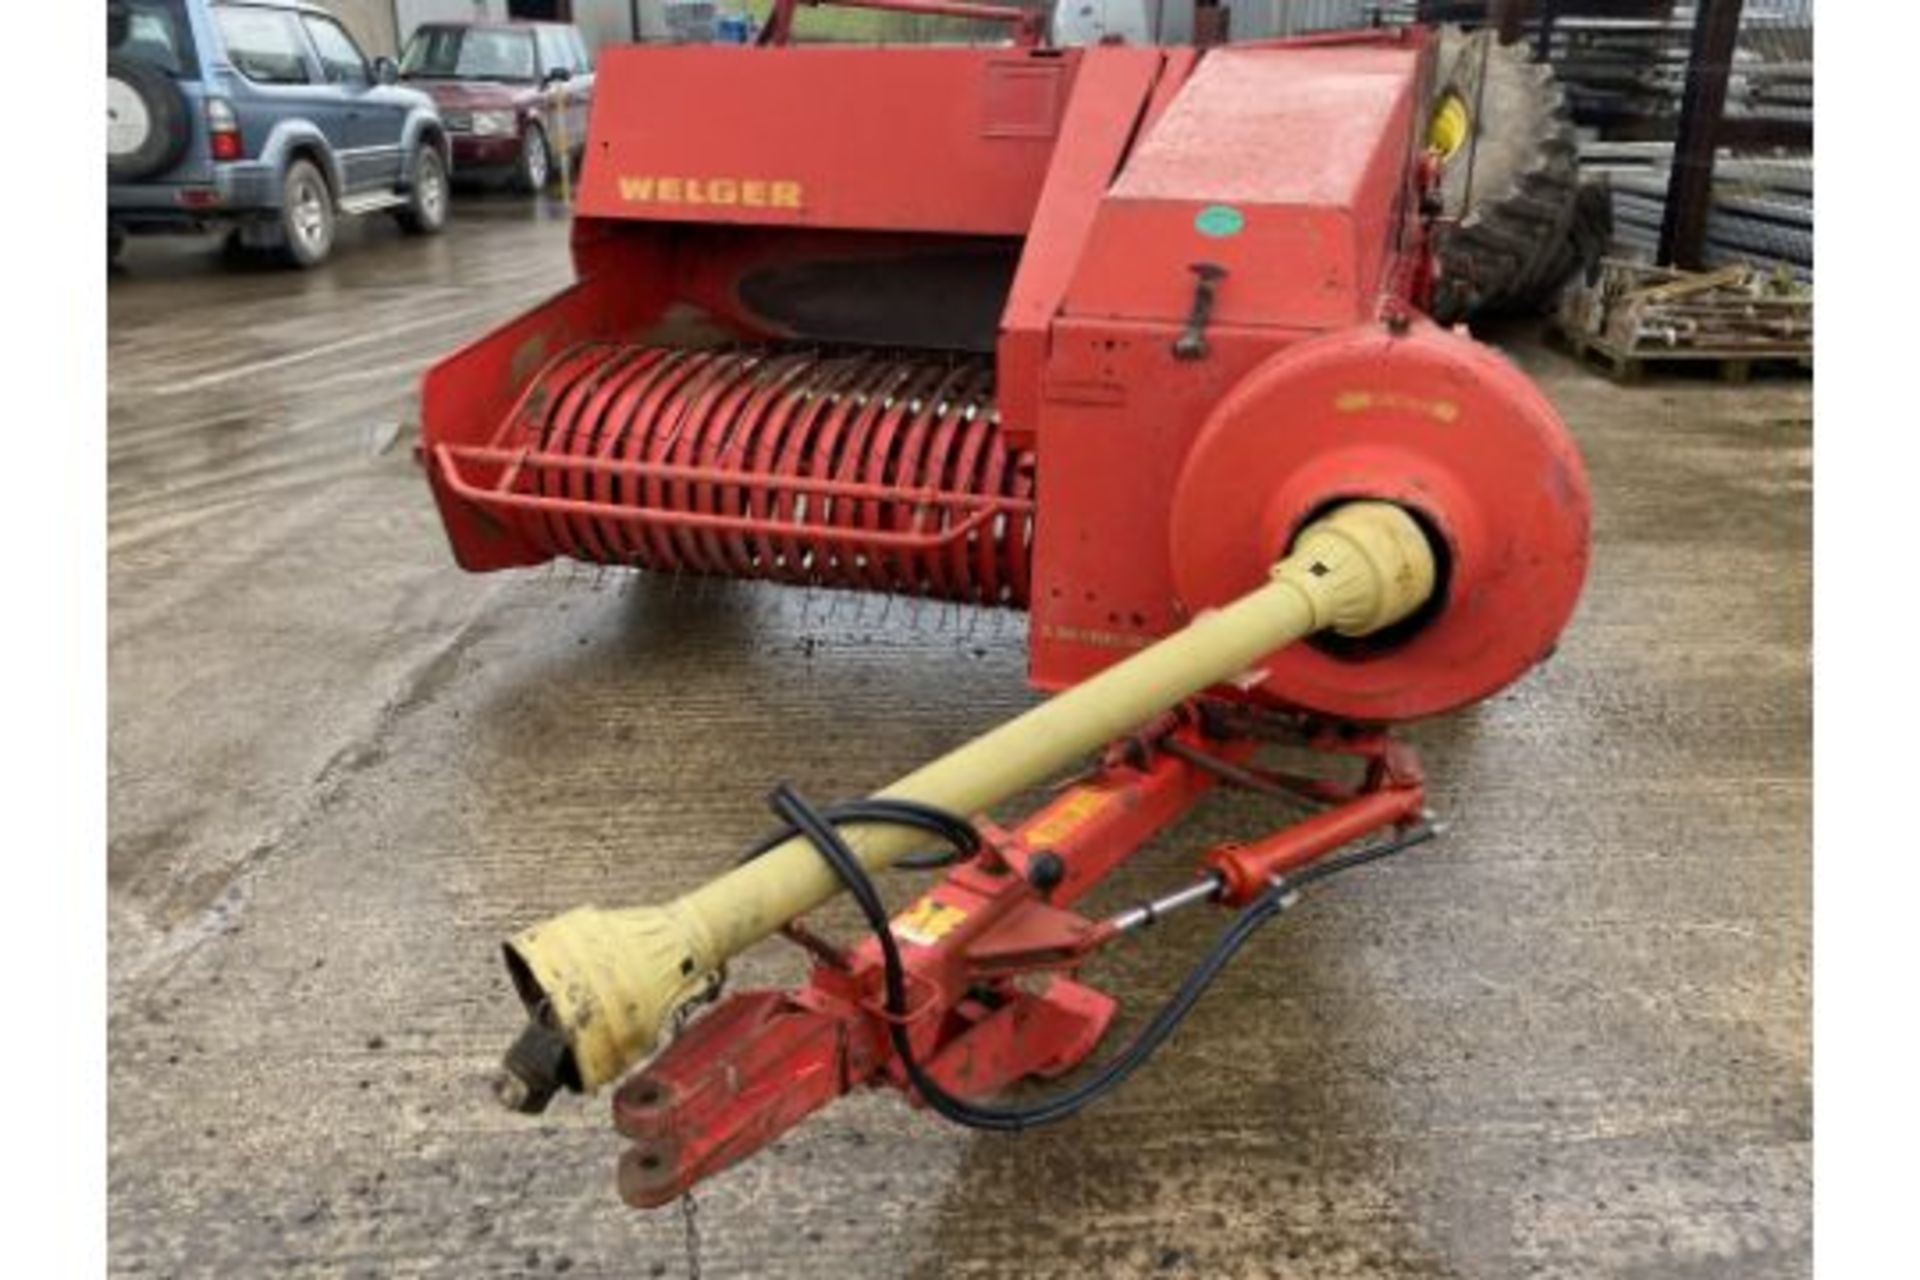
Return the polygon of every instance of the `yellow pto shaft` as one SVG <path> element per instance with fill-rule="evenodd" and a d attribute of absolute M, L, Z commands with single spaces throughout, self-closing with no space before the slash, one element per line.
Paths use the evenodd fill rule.
<path fill-rule="evenodd" d="M 1429 598 L 1435 582 L 1434 554 L 1417 522 L 1395 505 L 1361 501 L 1346 504 L 1304 530 L 1265 585 L 897 781 L 876 795 L 919 802 L 964 815 L 981 812 L 1055 776 L 1086 756 L 1210 686 L 1235 679 L 1278 650 L 1324 629 L 1353 637 L 1376 632 L 1409 616 Z M 615 1079 L 651 1050 L 672 1011 L 700 994 L 725 961 L 832 897 L 843 887 L 809 842 L 797 837 L 664 906 L 609 911 L 583 906 L 519 934 L 506 945 L 509 968 L 536 1024 L 565 1044 L 556 1079 L 577 1089 L 590 1090 Z M 925 844 L 925 835 L 895 826 L 849 828 L 845 839 L 864 866 L 877 872 Z M 510 1054 L 506 1100 L 518 1104 L 539 1085 L 517 1069 Z"/>

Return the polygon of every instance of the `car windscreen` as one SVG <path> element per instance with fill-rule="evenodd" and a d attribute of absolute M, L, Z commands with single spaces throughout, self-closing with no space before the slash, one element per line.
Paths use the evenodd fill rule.
<path fill-rule="evenodd" d="M 184 0 L 110 0 L 107 6 L 109 54 L 155 66 L 178 79 L 194 79 L 198 73 L 193 40 L 184 9 Z"/>
<path fill-rule="evenodd" d="M 424 27 L 415 32 L 408 44 L 401 63 L 401 75 L 412 78 L 531 81 L 535 78 L 535 50 L 529 31 L 468 28 Z"/>

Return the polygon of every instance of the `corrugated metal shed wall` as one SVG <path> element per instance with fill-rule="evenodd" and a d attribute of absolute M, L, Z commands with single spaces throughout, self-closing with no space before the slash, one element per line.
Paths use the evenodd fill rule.
<path fill-rule="evenodd" d="M 507 17 L 506 0 L 392 0 L 397 19 L 398 39 L 403 46 L 415 28 L 424 23 L 500 19 Z"/>
<path fill-rule="evenodd" d="M 436 21 L 501 20 L 510 16 L 510 0 L 319 0 L 339 15 L 369 55 L 395 55 L 418 24 Z M 591 49 L 635 39 L 632 24 L 634 5 L 628 0 L 572 0 L 573 19 Z M 661 15 L 661 0 L 640 0 L 641 38 L 664 38 L 667 30 Z"/>
<path fill-rule="evenodd" d="M 321 4 L 337 16 L 369 57 L 392 56 L 398 49 L 398 38 L 394 29 L 394 12 L 392 0 L 320 0 Z"/>
<path fill-rule="evenodd" d="M 664 38 L 667 32 L 659 0 L 642 0 L 639 6 L 641 29 L 637 34 L 632 29 L 633 8 L 627 0 L 572 0 L 573 22 L 581 31 L 590 49 L 597 51 L 604 45 L 630 42 L 637 38 Z"/>
<path fill-rule="evenodd" d="M 1369 0 L 1226 0 L 1231 13 L 1229 31 L 1234 40 L 1265 38 L 1328 30 L 1350 29 L 1369 25 L 1371 12 L 1379 6 Z"/>

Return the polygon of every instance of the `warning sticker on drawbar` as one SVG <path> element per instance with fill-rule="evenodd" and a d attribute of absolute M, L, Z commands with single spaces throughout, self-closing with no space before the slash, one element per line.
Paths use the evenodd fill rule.
<path fill-rule="evenodd" d="M 966 919 L 967 911 L 928 895 L 920 899 L 893 920 L 892 931 L 899 939 L 920 946 L 932 946 Z"/>

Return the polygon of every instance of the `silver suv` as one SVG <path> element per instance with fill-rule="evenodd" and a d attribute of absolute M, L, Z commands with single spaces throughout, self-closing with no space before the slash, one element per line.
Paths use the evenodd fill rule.
<path fill-rule="evenodd" d="M 368 60 L 336 18 L 305 0 L 108 0 L 108 187 L 110 259 L 132 234 L 229 229 L 240 246 L 275 249 L 293 266 L 313 267 L 331 252 L 338 216 L 388 211 L 411 233 L 436 234 L 446 221 L 450 163 L 447 134 L 428 95 L 394 84 L 398 71 L 389 59 Z"/>

